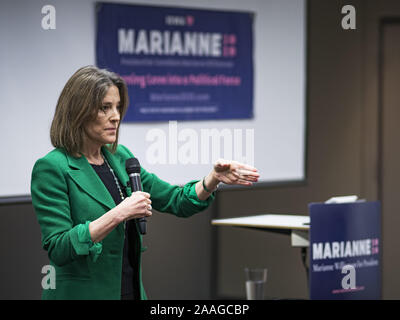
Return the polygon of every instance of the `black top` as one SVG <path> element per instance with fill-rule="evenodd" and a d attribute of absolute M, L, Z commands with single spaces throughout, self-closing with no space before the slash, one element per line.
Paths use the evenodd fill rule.
<path fill-rule="evenodd" d="M 133 257 L 137 256 L 134 253 L 137 242 L 137 232 L 134 219 L 126 222 L 125 231 L 125 236 L 123 252 L 122 277 L 121 282 L 121 298 L 124 299 L 128 298 L 135 299 L 140 299 L 138 275 L 138 263 L 135 271 L 134 266 Z M 99 165 L 92 165 L 92 166 L 104 184 L 111 195 L 116 205 L 122 202 L 121 196 L 116 184 L 115 180 L 106 163 Z M 125 198 L 127 196 L 126 191 L 120 181 L 118 181 Z"/>

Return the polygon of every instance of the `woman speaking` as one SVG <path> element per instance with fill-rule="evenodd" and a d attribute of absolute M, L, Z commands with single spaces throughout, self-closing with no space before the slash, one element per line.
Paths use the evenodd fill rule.
<path fill-rule="evenodd" d="M 141 280 L 141 262 L 142 240 L 136 219 L 152 216 L 152 208 L 181 217 L 188 217 L 207 208 L 215 196 L 214 192 L 219 183 L 249 185 L 257 181 L 259 175 L 256 168 L 233 161 L 221 160 L 216 162 L 208 175 L 201 180 L 191 181 L 181 187 L 169 184 L 141 167 L 140 175 L 143 191 L 132 192 L 125 185 L 129 178 L 125 170 L 125 160 L 135 157 L 126 147 L 118 144 L 119 126 L 128 106 L 127 88 L 123 80 L 117 74 L 89 65 L 80 69 L 68 80 L 58 100 L 50 132 L 51 141 L 55 149 L 36 162 L 32 171 L 31 189 L 32 201 L 42 233 L 42 246 L 48 253 L 50 264 L 54 266 L 56 273 L 56 289 L 43 289 L 42 299 L 147 299 Z"/>

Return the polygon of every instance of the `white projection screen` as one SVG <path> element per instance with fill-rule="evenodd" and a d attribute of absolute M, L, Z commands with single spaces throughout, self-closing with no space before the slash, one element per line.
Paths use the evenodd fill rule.
<path fill-rule="evenodd" d="M 259 169 L 260 181 L 253 186 L 291 181 L 305 180 L 306 79 L 306 0 L 174 0 L 149 0 L 140 2 L 125 0 L 122 3 L 159 6 L 172 6 L 199 9 L 254 12 L 253 38 L 254 84 L 253 100 L 254 119 L 231 120 L 125 123 L 121 124 L 120 143 L 128 147 L 147 171 L 154 172 L 161 178 L 173 184 L 181 184 L 194 179 L 200 179 L 210 171 L 216 158 L 233 158 L 253 165 Z M 1 113 L 0 122 L 4 136 L 0 164 L 0 198 L 5 199 L 16 196 L 29 196 L 31 172 L 35 161 L 53 149 L 49 136 L 50 126 L 59 94 L 69 77 L 80 67 L 95 64 L 96 16 L 94 0 L 54 0 L 50 2 L 56 10 L 56 29 L 44 30 L 41 25 L 43 16 L 42 9 L 48 2 L 37 0 L 1 0 L 0 5 L 0 71 Z M 154 132 L 165 134 L 167 160 L 165 164 L 151 163 L 148 154 L 153 144 Z M 181 147 L 190 133 L 198 143 L 198 163 L 181 163 L 179 155 Z M 210 139 L 209 144 L 202 140 L 202 130 L 210 130 L 214 135 L 214 140 Z M 224 149 L 229 142 L 232 146 L 226 154 Z"/>

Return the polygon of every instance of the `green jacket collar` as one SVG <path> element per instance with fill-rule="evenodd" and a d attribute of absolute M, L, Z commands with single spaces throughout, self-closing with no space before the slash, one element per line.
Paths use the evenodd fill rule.
<path fill-rule="evenodd" d="M 87 193 L 96 200 L 111 209 L 115 207 L 115 203 L 112 197 L 97 174 L 87 160 L 85 156 L 78 157 L 74 157 L 68 154 L 67 155 L 68 164 L 71 169 L 68 173 L 75 182 Z M 110 152 L 106 147 L 102 147 L 102 151 L 107 160 L 117 176 L 124 187 L 129 178 L 125 170 L 123 162 Z M 128 195 L 130 195 L 130 190 L 128 189 Z"/>

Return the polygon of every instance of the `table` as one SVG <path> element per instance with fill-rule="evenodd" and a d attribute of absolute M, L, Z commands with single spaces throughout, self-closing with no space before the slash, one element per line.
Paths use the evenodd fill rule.
<path fill-rule="evenodd" d="M 260 229 L 267 231 L 291 235 L 291 245 L 295 247 L 303 247 L 305 248 L 309 246 L 309 241 L 308 237 L 310 226 L 310 220 L 309 216 L 299 215 L 269 214 L 258 215 L 223 219 L 215 219 L 211 221 L 212 225 L 219 226 L 230 226 L 247 228 Z"/>
<path fill-rule="evenodd" d="M 307 250 L 309 243 L 310 217 L 304 215 L 266 214 L 224 219 L 215 219 L 211 221 L 212 225 L 219 226 L 229 226 L 254 229 L 263 230 L 277 233 L 286 234 L 291 236 L 291 245 L 294 247 L 301 247 L 301 256 L 303 265 L 305 269 L 308 282 L 309 269 L 306 262 L 307 258 Z"/>

